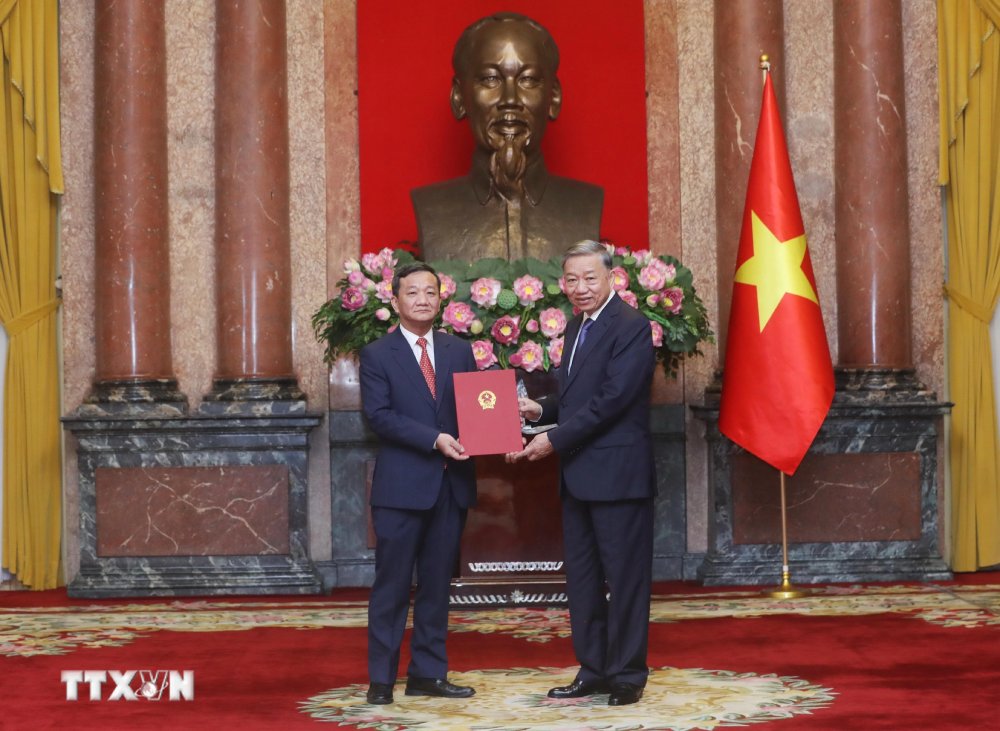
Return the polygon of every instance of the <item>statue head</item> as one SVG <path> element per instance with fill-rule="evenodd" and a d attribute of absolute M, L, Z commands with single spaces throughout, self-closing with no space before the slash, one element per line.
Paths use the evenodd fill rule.
<path fill-rule="evenodd" d="M 469 26 L 458 39 L 453 54 L 454 75 L 451 93 L 451 107 L 456 119 L 468 118 L 477 147 L 491 156 L 491 175 L 499 192 L 509 197 L 508 192 L 520 192 L 522 178 L 529 161 L 540 155 L 540 144 L 548 121 L 557 118 L 561 105 L 561 89 L 557 76 L 559 53 L 554 40 L 544 27 L 527 17 L 516 13 L 499 13 L 481 19 Z"/>

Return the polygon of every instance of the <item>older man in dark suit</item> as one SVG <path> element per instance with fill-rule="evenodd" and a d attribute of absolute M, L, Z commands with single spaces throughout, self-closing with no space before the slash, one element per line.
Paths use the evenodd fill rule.
<path fill-rule="evenodd" d="M 414 567 L 417 575 L 411 648 L 406 694 L 464 698 L 474 695 L 473 688 L 454 685 L 447 681 L 446 639 L 450 586 L 467 508 L 476 503 L 475 467 L 456 438 L 457 422 L 452 373 L 477 370 L 470 345 L 459 338 L 431 330 L 440 307 L 440 281 L 432 268 L 419 262 L 399 268 L 392 281 L 392 305 L 399 317 L 399 328 L 361 350 L 360 379 L 363 412 L 380 441 L 372 485 L 371 505 L 376 542 L 375 580 L 370 595 L 368 625 L 369 704 L 391 704 L 408 610 Z"/>
<path fill-rule="evenodd" d="M 528 420 L 559 425 L 535 437 L 522 452 L 508 455 L 510 461 L 541 459 L 555 452 L 559 454 L 566 576 L 573 644 L 580 668 L 571 685 L 550 689 L 549 698 L 573 698 L 608 692 L 610 706 L 633 704 L 641 698 L 648 674 L 646 661 L 652 564 L 653 503 L 655 476 L 650 430 L 650 385 L 656 362 L 648 319 L 617 296 L 612 289 L 612 260 L 604 245 L 586 240 L 569 248 L 562 259 L 566 295 L 581 313 L 568 324 L 565 338 L 566 350 L 558 381 L 558 393 L 538 401 L 520 400 L 521 413 Z"/>

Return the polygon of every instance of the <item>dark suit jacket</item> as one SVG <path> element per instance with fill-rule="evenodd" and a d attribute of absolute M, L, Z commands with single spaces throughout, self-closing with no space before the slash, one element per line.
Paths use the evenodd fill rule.
<path fill-rule="evenodd" d="M 362 348 L 360 356 L 360 380 L 363 410 L 370 426 L 381 441 L 372 484 L 371 505 L 407 509 L 428 509 L 434 506 L 445 478 L 446 471 L 457 502 L 462 508 L 474 505 L 476 496 L 474 461 L 449 461 L 433 447 L 437 435 L 443 432 L 458 437 L 452 373 L 477 370 L 469 343 L 451 335 L 433 331 L 437 399 L 432 397 L 412 350 L 399 329 Z"/>
<path fill-rule="evenodd" d="M 541 423 L 558 422 L 559 426 L 548 432 L 551 443 L 560 458 L 563 483 L 572 496 L 581 500 L 601 501 L 646 498 L 655 494 L 655 475 L 650 430 L 650 383 L 656 365 L 649 320 L 615 294 L 590 329 L 584 344 L 576 351 L 571 372 L 567 373 L 570 352 L 582 322 L 582 316 L 575 317 L 568 325 L 565 338 L 566 349 L 559 375 L 559 393 L 543 400 Z"/>

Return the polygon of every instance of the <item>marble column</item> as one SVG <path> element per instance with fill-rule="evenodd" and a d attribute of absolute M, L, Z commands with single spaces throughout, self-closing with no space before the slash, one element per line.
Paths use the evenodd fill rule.
<path fill-rule="evenodd" d="M 941 417 L 948 408 L 915 380 L 910 363 L 909 249 L 906 145 L 900 4 L 898 0 L 840 0 L 834 13 L 836 234 L 840 362 L 834 403 L 800 468 L 787 481 L 788 564 L 795 582 L 942 580 L 950 576 L 940 554 L 939 471 L 937 459 Z M 776 470 L 722 436 L 718 429 L 719 391 L 717 383 L 706 391 L 705 405 L 692 408 L 705 423 L 709 449 L 711 517 L 708 552 L 698 574 L 707 585 L 779 583 L 782 565 L 782 515 Z M 727 320 L 740 221 L 756 117 L 748 124 L 728 87 L 716 91 L 720 322 Z M 741 3 L 716 4 L 716 64 L 723 63 L 740 47 L 739 36 L 753 32 L 739 28 Z M 773 64 L 775 84 L 781 83 L 781 64 Z M 751 67 L 753 57 L 740 62 Z"/>
<path fill-rule="evenodd" d="M 899 0 L 846 0 L 838 3 L 834 18 L 835 193 L 839 364 L 846 368 L 873 369 L 905 369 L 911 366 L 910 244 L 908 223 L 907 148 L 901 7 Z"/>
<path fill-rule="evenodd" d="M 714 34 L 715 76 L 715 105 L 717 249 L 717 284 L 719 304 L 717 327 L 720 354 L 724 353 L 736 260 L 755 134 L 760 112 L 762 92 L 761 54 L 767 54 L 771 64 L 775 89 L 780 104 L 784 97 L 783 50 L 783 0 L 716 0 Z"/>
<path fill-rule="evenodd" d="M 171 358 L 167 159 L 166 53 L 163 3 L 140 0 L 97 0 L 95 11 L 94 91 L 95 95 L 95 332 L 96 370 L 94 387 L 79 410 L 83 413 L 147 413 L 170 415 L 186 412 L 186 400 L 178 391 Z"/>
<path fill-rule="evenodd" d="M 216 11 L 216 233 L 217 366 L 213 388 L 202 409 L 232 411 L 234 403 L 252 403 L 270 402 L 281 410 L 293 403 L 298 410 L 306 407 L 293 370 L 291 335 L 291 283 L 289 213 L 289 163 L 285 2 L 281 0 L 217 0 Z"/>
<path fill-rule="evenodd" d="M 63 420 L 76 439 L 80 513 L 80 571 L 69 587 L 70 595 L 83 597 L 317 593 L 323 588 L 308 556 L 308 437 L 323 417 L 305 413 L 305 400 L 292 375 L 289 238 L 289 184 L 284 3 L 277 0 L 246 2 L 220 0 L 217 4 L 217 195 L 218 369 L 214 389 L 195 414 L 76 414 Z M 116 145 L 106 154 L 98 150 L 99 195 L 99 284 L 110 267 L 113 309 L 98 303 L 98 329 L 111 344 L 97 369 L 102 378 L 170 373 L 166 234 L 166 132 L 163 3 L 156 0 L 101 1 L 97 27 L 98 137 Z"/>

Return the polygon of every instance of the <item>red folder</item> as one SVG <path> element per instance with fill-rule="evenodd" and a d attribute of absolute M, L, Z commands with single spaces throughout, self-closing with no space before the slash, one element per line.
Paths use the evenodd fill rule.
<path fill-rule="evenodd" d="M 517 397 L 514 370 L 508 369 L 460 373 L 454 373 L 454 383 L 459 433 L 459 440 L 469 455 L 500 454 L 522 450 L 521 424 L 517 404 Z"/>

